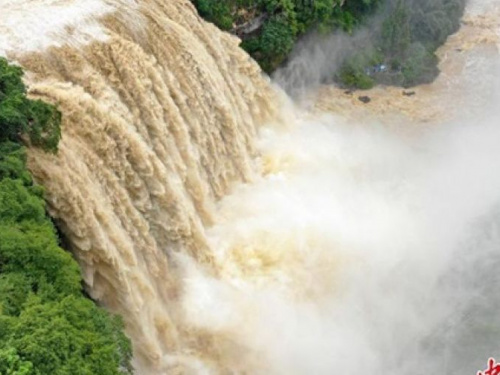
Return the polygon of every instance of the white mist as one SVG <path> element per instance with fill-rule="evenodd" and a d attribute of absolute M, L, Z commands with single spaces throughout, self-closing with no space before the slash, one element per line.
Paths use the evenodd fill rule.
<path fill-rule="evenodd" d="M 500 262 L 500 110 L 493 105 L 500 99 L 496 79 L 500 76 L 497 63 L 478 52 L 472 54 L 456 87 L 475 81 L 468 92 L 457 93 L 475 101 L 468 107 L 456 107 L 451 123 L 429 126 L 417 135 L 410 136 L 403 131 L 405 123 L 386 127 L 382 120 L 353 124 L 329 115 L 309 115 L 300 110 L 288 110 L 290 125 L 285 129 L 268 127 L 262 131 L 260 144 L 263 177 L 255 183 L 241 186 L 220 202 L 217 224 L 208 231 L 221 277 L 209 277 L 199 270 L 187 272 L 184 301 L 186 319 L 199 329 L 208 330 L 219 336 L 233 369 L 250 374 L 290 375 L 356 374 L 360 373 L 405 375 L 428 374 L 473 374 L 485 368 L 488 357 L 500 357 L 500 276 L 497 270 Z"/>

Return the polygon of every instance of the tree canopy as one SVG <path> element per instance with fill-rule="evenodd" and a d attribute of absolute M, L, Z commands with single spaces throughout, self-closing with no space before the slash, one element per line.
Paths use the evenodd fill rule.
<path fill-rule="evenodd" d="M 286 58 L 291 51 L 296 40 L 303 34 L 312 29 L 317 29 L 326 32 L 335 28 L 340 28 L 349 32 L 363 19 L 363 15 L 373 11 L 380 0 L 347 1 L 342 7 L 344 0 L 192 0 L 202 16 L 222 29 L 236 33 L 243 39 L 242 47 L 250 53 L 260 64 L 265 71 L 269 73 L 278 67 Z M 257 22 L 257 28 L 251 27 L 251 22 Z"/>
<path fill-rule="evenodd" d="M 342 85 L 348 87 L 365 89 L 379 83 L 406 87 L 431 81 L 439 74 L 435 53 L 436 49 L 445 42 L 446 38 L 458 29 L 465 5 L 465 0 L 267 0 L 192 0 L 202 16 L 214 23 L 222 29 L 235 33 L 243 39 L 242 47 L 252 55 L 266 72 L 270 73 L 285 62 L 298 38 L 308 32 L 326 33 L 340 31 L 352 34 L 361 27 L 369 28 L 370 37 L 354 51 L 346 52 L 344 62 L 332 78 Z M 369 22 L 371 15 L 376 15 L 377 22 Z"/>

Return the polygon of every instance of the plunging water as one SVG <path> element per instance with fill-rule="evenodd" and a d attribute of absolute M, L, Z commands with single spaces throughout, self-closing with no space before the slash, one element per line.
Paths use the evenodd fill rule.
<path fill-rule="evenodd" d="M 63 114 L 63 138 L 57 156 L 30 149 L 29 165 L 38 182 L 46 186 L 49 208 L 81 265 L 89 295 L 124 318 L 133 346 L 137 374 L 327 374 L 368 372 L 376 374 L 472 373 L 485 367 L 487 358 L 498 354 L 498 266 L 500 182 L 498 117 L 496 108 L 498 67 L 496 3 L 470 5 L 463 29 L 440 51 L 443 73 L 435 84 L 417 89 L 416 98 L 403 97 L 399 89 L 375 88 L 369 106 L 358 101 L 356 97 L 326 86 L 309 95 L 304 106 L 292 104 L 262 76 L 256 64 L 238 48 L 238 40 L 201 21 L 189 1 L 180 0 L 2 1 L 0 53 L 25 67 L 31 96 L 57 103 Z"/>

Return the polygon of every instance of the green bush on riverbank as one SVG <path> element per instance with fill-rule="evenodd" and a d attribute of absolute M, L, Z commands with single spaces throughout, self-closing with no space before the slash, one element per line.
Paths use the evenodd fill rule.
<path fill-rule="evenodd" d="M 439 73 L 438 66 L 438 60 L 435 54 L 436 50 L 446 41 L 447 37 L 458 30 L 465 5 L 465 0 L 438 0 L 428 1 L 406 0 L 386 0 L 380 11 L 384 16 L 380 25 L 374 29 L 368 44 L 348 58 L 337 74 L 337 80 L 347 86 L 358 88 L 368 88 L 376 83 L 408 87 L 433 81 Z M 371 85 L 365 83 L 371 80 Z"/>

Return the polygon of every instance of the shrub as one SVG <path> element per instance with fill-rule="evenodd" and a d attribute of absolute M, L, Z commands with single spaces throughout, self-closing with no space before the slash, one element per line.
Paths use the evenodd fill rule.
<path fill-rule="evenodd" d="M 26 89 L 22 81 L 23 71 L 18 66 L 9 65 L 5 59 L 0 57 L 0 142 L 8 140 L 18 142 L 23 141 L 23 135 L 27 135 L 30 142 L 33 146 L 40 147 L 48 151 L 55 152 L 61 136 L 60 130 L 61 114 L 54 106 L 45 103 L 39 100 L 31 100 L 26 97 Z"/>

